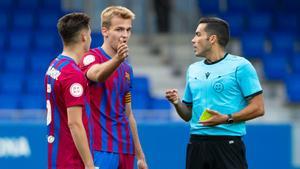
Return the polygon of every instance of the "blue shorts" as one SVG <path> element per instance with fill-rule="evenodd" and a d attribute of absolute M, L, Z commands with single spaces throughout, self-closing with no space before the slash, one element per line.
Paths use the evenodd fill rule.
<path fill-rule="evenodd" d="M 95 151 L 93 152 L 94 158 L 94 163 L 95 167 L 99 167 L 101 169 L 134 169 L 134 158 L 135 156 L 131 154 L 121 154 L 108 152 L 100 151 Z"/>

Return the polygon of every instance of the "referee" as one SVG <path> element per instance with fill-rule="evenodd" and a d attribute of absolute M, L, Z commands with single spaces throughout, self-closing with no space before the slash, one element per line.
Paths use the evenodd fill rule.
<path fill-rule="evenodd" d="M 246 157 L 245 148 L 242 138 L 246 133 L 245 121 L 264 115 L 264 104 L 262 90 L 256 71 L 250 62 L 242 57 L 233 55 L 225 52 L 225 47 L 229 40 L 229 26 L 227 22 L 219 18 L 211 17 L 203 17 L 200 21 L 195 33 L 192 43 L 196 57 L 203 57 L 203 60 L 190 65 L 187 71 L 185 90 L 182 101 L 179 97 L 177 89 L 170 89 L 166 91 L 166 97 L 174 106 L 179 116 L 184 120 L 190 122 L 190 140 L 187 146 L 186 161 L 186 169 L 248 169 Z"/>

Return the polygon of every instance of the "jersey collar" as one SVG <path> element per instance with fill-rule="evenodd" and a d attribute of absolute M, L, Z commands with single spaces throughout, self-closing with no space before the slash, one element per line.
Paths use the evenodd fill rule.
<path fill-rule="evenodd" d="M 68 56 L 66 56 L 61 54 L 56 58 L 61 59 L 65 59 L 69 61 L 75 62 L 76 63 L 74 59 Z"/>
<path fill-rule="evenodd" d="M 111 59 L 111 56 L 108 55 L 102 48 L 103 47 L 98 47 L 98 48 L 103 55 L 108 59 Z"/>
<path fill-rule="evenodd" d="M 210 65 L 215 64 L 223 60 L 227 57 L 228 53 L 225 53 L 224 57 L 223 57 L 220 59 L 216 61 L 212 62 L 208 62 L 207 59 L 203 62 L 207 65 Z"/>

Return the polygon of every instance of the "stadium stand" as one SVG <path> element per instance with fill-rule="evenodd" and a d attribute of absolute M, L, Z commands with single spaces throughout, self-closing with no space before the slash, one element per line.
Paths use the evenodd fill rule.
<path fill-rule="evenodd" d="M 1 54 L 0 59 L 4 63 L 4 67 L 0 69 L 1 81 L 6 83 L 1 88 L 0 93 L 5 98 L 9 98 L 4 102 L 0 102 L 0 104 L 6 108 L 19 109 L 30 109 L 35 108 L 40 109 L 44 109 L 45 102 L 40 102 L 44 96 L 43 76 L 47 69 L 50 62 L 61 50 L 60 40 L 56 30 L 56 24 L 59 17 L 64 13 L 61 9 L 59 0 L 30 0 L 26 1 L 16 0 L 1 0 L 0 21 L 0 28 L 1 32 L 0 41 L 0 50 Z M 136 77 L 134 80 L 135 90 L 133 91 L 134 109 L 170 109 L 170 105 L 164 99 L 158 98 L 153 98 L 150 94 L 150 87 L 147 77 Z M 92 48 L 99 46 L 103 43 L 102 35 L 98 32 L 92 32 Z M 8 14 L 6 11 L 7 9 L 12 9 Z M 9 93 L 13 94 L 8 97 Z M 5 11 L 2 7 L 6 7 Z"/>

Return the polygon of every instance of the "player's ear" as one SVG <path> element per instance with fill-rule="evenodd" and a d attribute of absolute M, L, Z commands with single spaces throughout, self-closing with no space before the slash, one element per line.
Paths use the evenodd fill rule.
<path fill-rule="evenodd" d="M 81 34 L 81 40 L 84 42 L 88 40 L 88 32 L 86 31 L 81 31 L 80 36 Z"/>
<path fill-rule="evenodd" d="M 217 41 L 217 36 L 215 35 L 211 35 L 209 38 L 209 40 L 211 43 L 212 44 L 216 43 Z"/>
<path fill-rule="evenodd" d="M 107 37 L 108 35 L 108 28 L 104 27 L 101 28 L 101 32 L 103 36 L 103 37 Z"/>

